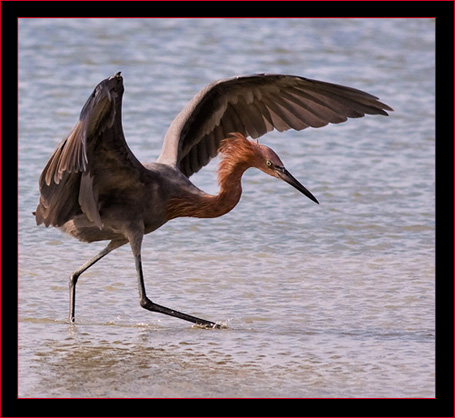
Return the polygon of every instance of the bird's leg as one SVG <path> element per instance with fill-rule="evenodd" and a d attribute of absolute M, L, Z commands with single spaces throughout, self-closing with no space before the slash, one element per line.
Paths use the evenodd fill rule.
<path fill-rule="evenodd" d="M 74 323 L 75 319 L 75 308 L 76 290 L 76 286 L 79 276 L 83 273 L 90 267 L 113 250 L 126 243 L 127 242 L 115 241 L 111 241 L 105 248 L 94 257 L 88 261 L 76 270 L 70 277 L 69 283 L 70 301 L 70 306 L 69 321 Z"/>
<path fill-rule="evenodd" d="M 160 305 L 156 304 L 147 298 L 145 289 L 143 273 L 141 259 L 141 253 L 135 255 L 136 267 L 138 278 L 138 283 L 140 303 L 141 307 L 150 311 L 154 312 L 158 312 L 167 315 L 175 317 L 209 328 L 221 328 L 218 324 L 176 311 Z"/>

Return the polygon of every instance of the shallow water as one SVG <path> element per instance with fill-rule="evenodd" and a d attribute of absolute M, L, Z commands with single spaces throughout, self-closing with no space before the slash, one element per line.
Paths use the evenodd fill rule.
<path fill-rule="evenodd" d="M 26 397 L 434 397 L 434 23 L 432 19 L 61 19 L 19 19 L 19 396 Z M 143 258 L 148 295 L 160 304 L 227 325 L 219 331 L 194 328 L 182 321 L 147 312 L 139 307 L 133 258 L 128 246 L 118 249 L 83 275 L 78 283 L 77 324 L 67 324 L 69 274 L 103 247 L 103 243 L 85 245 L 54 230 L 36 226 L 32 215 L 39 198 L 37 179 L 52 151 L 74 125 L 85 100 L 99 81 L 121 70 L 125 81 L 123 123 L 129 145 L 141 161 L 153 161 L 160 152 L 162 138 L 171 120 L 201 87 L 215 79 L 259 72 L 289 73 L 349 85 L 375 94 L 396 110 L 388 117 L 369 117 L 315 130 L 269 134 L 260 140 L 277 151 L 287 168 L 321 201 L 317 206 L 286 185 L 251 169 L 244 175 L 242 202 L 223 218 L 208 220 L 176 219 L 144 239 Z M 217 193 L 215 160 L 192 179 L 201 189 Z"/>

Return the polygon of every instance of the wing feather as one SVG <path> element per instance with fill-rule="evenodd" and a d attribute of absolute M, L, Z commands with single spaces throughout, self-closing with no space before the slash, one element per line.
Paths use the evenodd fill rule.
<path fill-rule="evenodd" d="M 244 135 L 257 138 L 274 129 L 281 131 L 292 129 L 300 130 L 310 127 L 321 127 L 331 123 L 341 123 L 350 118 L 362 117 L 366 114 L 376 114 L 387 115 L 387 111 L 393 110 L 373 95 L 353 88 L 296 76 L 269 74 L 259 74 L 251 76 L 229 78 L 212 83 L 199 92 L 173 121 L 166 134 L 159 162 L 177 167 L 188 177 L 206 165 L 215 155 L 221 141 L 231 132 L 239 132 Z"/>
<path fill-rule="evenodd" d="M 83 213 L 100 229 L 102 225 L 99 209 L 99 196 L 108 181 L 112 182 L 111 174 L 122 170 L 131 176 L 145 169 L 135 157 L 127 146 L 123 133 L 121 121 L 121 102 L 123 91 L 122 78 L 119 73 L 98 84 L 82 109 L 79 120 L 74 128 L 70 133 L 59 145 L 47 163 L 39 179 L 40 195 L 40 202 L 35 213 L 37 223 L 46 225 L 61 226 L 77 214 Z"/>

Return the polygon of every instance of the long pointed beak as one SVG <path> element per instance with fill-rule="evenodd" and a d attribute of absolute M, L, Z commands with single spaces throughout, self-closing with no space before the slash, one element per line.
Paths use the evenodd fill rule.
<path fill-rule="evenodd" d="M 316 203 L 319 204 L 318 200 L 314 197 L 312 193 L 308 190 L 297 180 L 283 167 L 276 167 L 276 169 L 277 177 L 291 185 L 311 200 Z"/>

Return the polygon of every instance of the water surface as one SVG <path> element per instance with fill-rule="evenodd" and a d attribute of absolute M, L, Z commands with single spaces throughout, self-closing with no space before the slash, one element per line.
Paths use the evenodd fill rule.
<path fill-rule="evenodd" d="M 19 19 L 19 396 L 26 397 L 434 397 L 434 21 L 429 19 Z M 396 110 L 388 118 L 376 116 L 303 132 L 270 133 L 260 140 L 275 149 L 288 168 L 321 202 L 317 206 L 287 185 L 251 169 L 244 176 L 241 202 L 229 215 L 213 220 L 180 219 L 169 223 L 144 239 L 143 258 L 148 295 L 158 303 L 228 325 L 221 331 L 200 330 L 182 321 L 147 312 L 139 307 L 133 258 L 128 246 L 118 249 L 83 275 L 78 283 L 77 324 L 68 325 L 68 275 L 102 248 L 104 243 L 84 244 L 55 230 L 37 226 L 31 213 L 39 202 L 38 177 L 56 146 L 75 124 L 83 104 L 97 82 L 121 70 L 125 85 L 123 121 L 128 144 L 141 161 L 153 161 L 159 154 L 164 133 L 173 118 L 200 88 L 218 78 L 261 72 L 295 74 L 357 87 L 376 95 Z M 216 194 L 216 160 L 192 178 L 200 188 Z"/>

